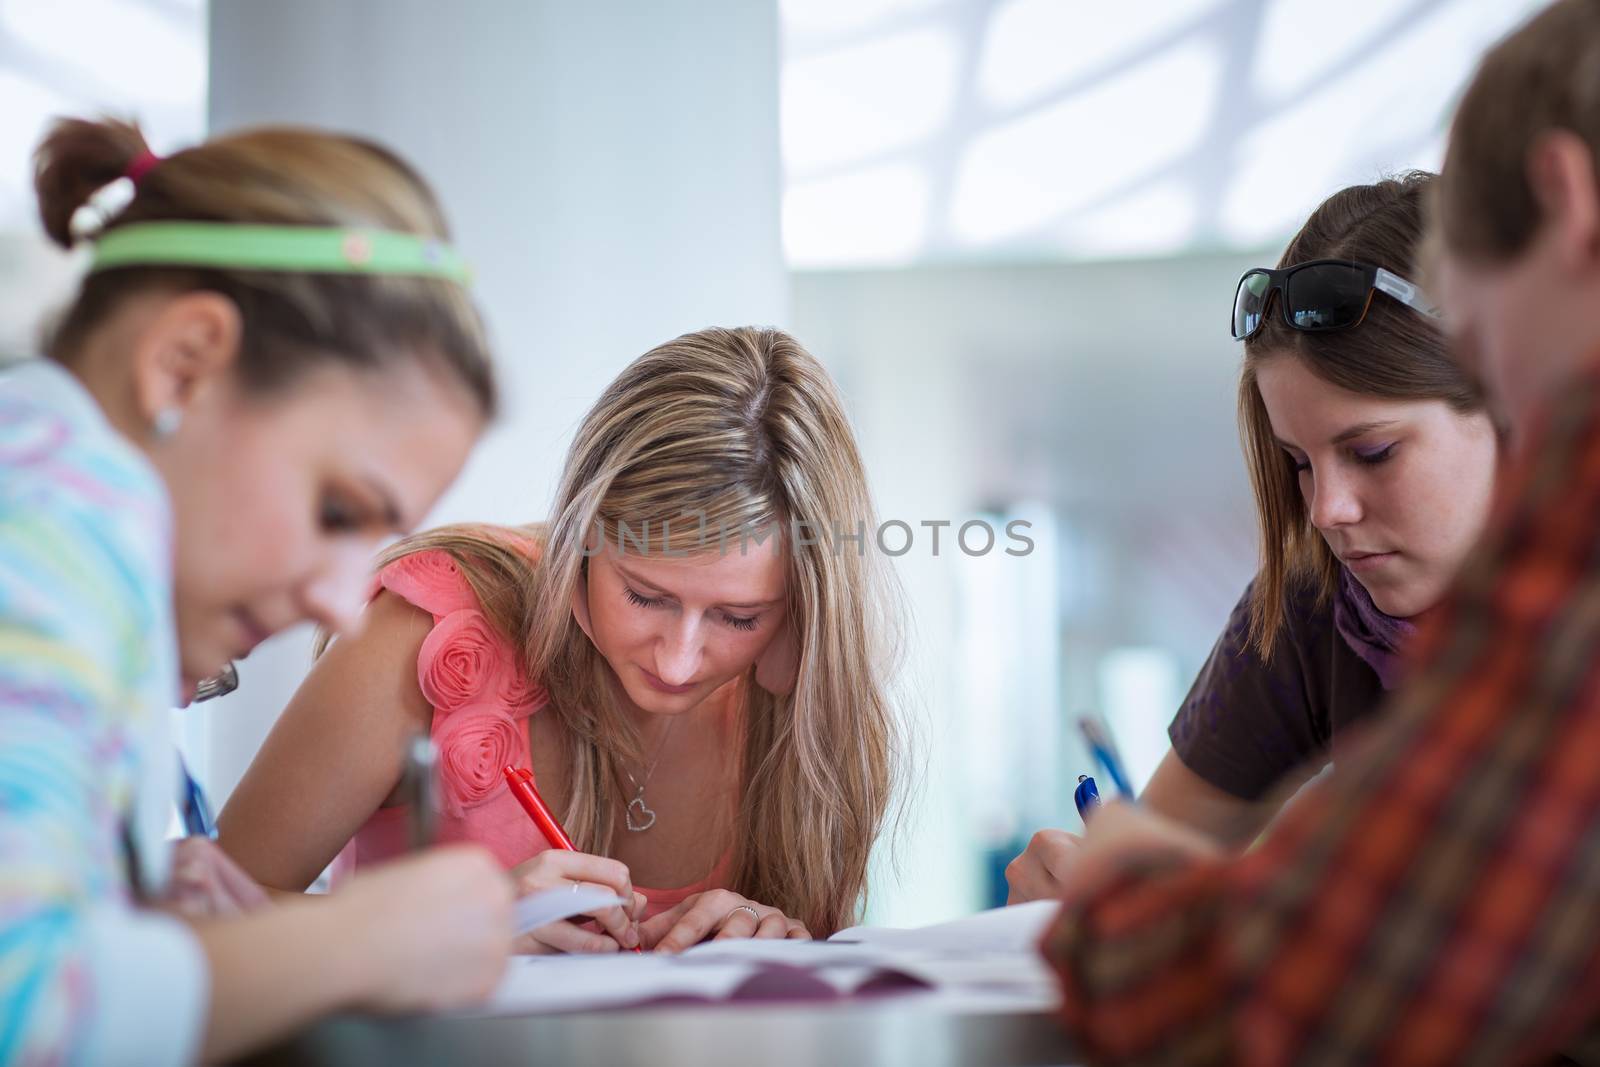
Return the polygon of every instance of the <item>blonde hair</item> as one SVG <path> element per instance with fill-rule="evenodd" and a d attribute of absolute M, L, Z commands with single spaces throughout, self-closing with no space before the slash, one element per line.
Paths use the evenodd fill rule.
<path fill-rule="evenodd" d="M 432 278 L 207 268 L 129 266 L 88 274 L 45 347 L 54 359 L 71 364 L 86 338 L 127 297 L 146 290 L 211 290 L 227 296 L 239 309 L 243 326 L 237 369 L 242 385 L 259 394 L 288 387 L 313 367 L 332 363 L 375 373 L 406 360 L 418 360 L 462 387 L 486 419 L 495 415 L 497 393 L 487 344 L 477 311 L 459 284 Z M 252 129 L 224 135 L 159 160 L 140 176 L 133 200 L 106 225 L 106 232 L 137 222 L 182 220 L 387 229 L 447 240 L 449 227 L 425 181 L 400 158 L 372 142 L 311 129 L 280 127 Z M 76 243 L 70 220 L 96 190 L 120 177 L 150 150 L 137 125 L 115 120 L 61 119 L 52 126 L 35 152 L 35 183 L 41 220 L 48 235 L 64 248 Z"/>
<path fill-rule="evenodd" d="M 738 766 L 739 804 L 731 834 L 733 891 L 779 908 L 822 936 L 851 923 L 864 900 L 868 859 L 883 824 L 899 762 L 899 740 L 886 686 L 897 651 L 893 578 L 869 543 L 875 525 L 865 473 L 840 396 L 824 368 L 793 339 L 776 329 L 706 329 L 662 345 L 636 360 L 610 385 L 584 420 L 570 449 L 549 525 L 519 531 L 544 543 L 536 566 L 510 543 L 512 530 L 458 527 L 410 539 L 389 556 L 442 547 L 457 560 L 494 621 L 526 648 L 529 676 L 548 688 L 554 713 L 572 740 L 572 772 L 563 822 L 581 850 L 607 853 L 624 805 L 616 786 L 618 762 L 638 759 L 639 740 L 619 704 L 612 671 L 573 618 L 571 604 L 586 573 L 586 546 L 592 531 L 666 531 L 660 550 L 677 553 L 707 552 L 704 530 L 743 531 L 773 526 L 849 535 L 869 530 L 863 542 L 782 536 L 784 558 L 790 624 L 799 648 L 799 671 L 792 693 L 776 697 L 757 685 L 753 666 L 741 686 L 742 756 Z"/>

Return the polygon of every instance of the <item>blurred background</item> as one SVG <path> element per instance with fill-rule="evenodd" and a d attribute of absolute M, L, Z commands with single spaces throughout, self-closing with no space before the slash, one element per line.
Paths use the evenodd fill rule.
<path fill-rule="evenodd" d="M 589 403 L 624 364 L 656 343 L 704 325 L 773 324 L 793 331 L 835 373 L 850 404 L 882 516 L 913 527 L 913 548 L 897 559 L 911 637 L 900 689 L 917 737 L 899 833 L 879 852 L 868 917 L 897 925 L 932 921 L 1004 901 L 1003 865 L 1040 826 L 1079 827 L 1070 787 L 1090 766 L 1071 721 L 1084 712 L 1105 717 L 1141 785 L 1166 749 L 1165 728 L 1255 565 L 1254 523 L 1232 412 L 1238 353 L 1223 323 L 1241 269 L 1270 262 L 1307 212 L 1337 187 L 1413 167 L 1437 168 L 1450 107 L 1480 51 L 1539 5 L 1529 0 L 1186 0 L 1106 5 L 1070 0 L 490 0 L 0 0 L 0 353 L 26 356 L 82 265 L 45 244 L 34 217 L 29 155 L 50 116 L 101 111 L 139 118 L 158 152 L 255 122 L 312 122 L 370 135 L 397 147 L 434 181 L 472 263 L 511 395 L 508 414 L 429 521 L 525 521 L 544 516 L 569 436 Z M 294 631 L 266 644 L 241 665 L 242 689 L 177 719 L 190 765 L 221 805 L 307 667 L 310 635 Z M 1031 522 L 1029 555 L 965 555 L 952 534 L 970 519 Z"/>

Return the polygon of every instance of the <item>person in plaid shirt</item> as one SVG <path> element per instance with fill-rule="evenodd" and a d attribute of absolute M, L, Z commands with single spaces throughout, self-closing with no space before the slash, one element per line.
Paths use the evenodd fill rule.
<path fill-rule="evenodd" d="M 1119 803 L 1094 816 L 1043 950 L 1063 981 L 1063 1021 L 1090 1060 L 1119 1063 L 1534 1063 L 1600 1053 L 1600 514 L 1600 0 L 1559 0 L 1494 49 L 1484 60 L 1457 113 L 1434 211 L 1434 295 L 1440 297 L 1459 358 L 1479 376 L 1510 426 L 1518 456 L 1489 530 L 1447 601 L 1426 620 L 1414 648 L 1413 675 L 1331 773 L 1303 793 L 1257 849 L 1233 859 L 1181 828 Z"/>

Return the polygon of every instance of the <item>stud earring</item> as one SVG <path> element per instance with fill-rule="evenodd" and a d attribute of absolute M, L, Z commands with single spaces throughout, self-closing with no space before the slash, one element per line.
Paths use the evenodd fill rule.
<path fill-rule="evenodd" d="M 182 410 L 176 405 L 161 408 L 156 414 L 153 421 L 153 433 L 157 439 L 165 439 L 171 437 L 180 427 L 182 420 Z"/>

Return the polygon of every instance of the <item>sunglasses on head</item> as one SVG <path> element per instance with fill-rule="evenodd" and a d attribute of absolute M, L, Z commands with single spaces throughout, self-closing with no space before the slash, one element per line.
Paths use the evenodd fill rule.
<path fill-rule="evenodd" d="M 1304 332 L 1319 332 L 1345 329 L 1359 325 L 1367 315 L 1375 292 L 1383 292 L 1425 316 L 1437 318 L 1440 314 L 1428 301 L 1418 286 L 1385 269 L 1356 261 L 1327 259 L 1309 261 L 1281 269 L 1254 268 L 1243 273 L 1236 290 L 1232 320 L 1232 336 L 1239 341 L 1255 336 L 1264 324 L 1275 293 L 1285 325 Z"/>

